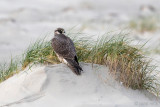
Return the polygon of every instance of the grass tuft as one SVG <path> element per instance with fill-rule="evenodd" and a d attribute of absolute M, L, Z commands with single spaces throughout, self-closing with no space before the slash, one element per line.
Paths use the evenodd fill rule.
<path fill-rule="evenodd" d="M 158 25 L 159 20 L 155 17 L 146 17 L 139 19 L 135 20 L 131 20 L 129 23 L 130 28 L 134 29 L 139 32 L 143 33 L 144 32 L 153 32 L 157 30 L 159 28 Z"/>
<path fill-rule="evenodd" d="M 54 63 L 59 63 L 59 62 L 51 46 L 51 41 L 45 41 L 45 38 L 38 40 L 34 43 L 35 44 L 30 45 L 26 52 L 23 55 L 23 59 L 21 63 L 22 63 L 22 69 L 24 69 L 31 63 L 37 64 L 38 63 L 44 64 L 49 63 L 56 64 Z"/>
<path fill-rule="evenodd" d="M 5 62 L 5 64 L 1 64 L 0 67 L 0 82 L 4 81 L 15 74 L 16 73 L 18 72 L 18 61 L 13 59 L 12 57 L 10 63 L 8 66 Z"/>
<path fill-rule="evenodd" d="M 106 38 L 109 36 L 104 36 L 98 40 L 92 49 L 90 55 L 89 59 L 93 61 L 90 61 L 93 63 L 107 65 L 105 66 L 109 67 L 111 73 L 118 81 L 123 83 L 124 86 L 129 87 L 133 89 L 143 89 L 148 90 L 151 92 L 155 93 L 159 92 L 159 90 L 157 86 L 157 84 L 160 85 L 160 84 L 157 80 L 155 75 L 153 76 L 152 74 L 155 70 L 156 67 L 150 64 L 150 61 L 142 54 L 142 50 L 136 47 L 130 46 L 129 44 L 131 41 L 127 39 L 123 36 L 118 36 L 122 34 L 118 34 L 111 38 L 112 39 Z"/>

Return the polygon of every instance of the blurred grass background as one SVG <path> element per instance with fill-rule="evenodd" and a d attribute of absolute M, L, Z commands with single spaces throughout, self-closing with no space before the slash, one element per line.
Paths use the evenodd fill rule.
<path fill-rule="evenodd" d="M 97 35 L 93 37 L 103 34 L 106 32 L 121 30 L 126 30 L 132 33 L 129 36 L 135 39 L 139 42 L 139 41 L 143 43 L 151 39 L 152 44 L 150 46 L 154 44 L 158 45 L 160 37 L 158 36 L 159 32 L 159 18 L 153 21 L 151 17 L 158 17 L 160 12 L 160 6 L 159 8 L 160 2 L 157 0 L 118 0 L 120 1 L 114 0 L 93 0 L 95 1 L 89 0 L 58 0 L 59 1 L 53 0 L 33 0 L 29 2 L 25 0 L 0 0 L 0 35 L 1 33 L 0 40 L 0 62 L 3 62 L 5 60 L 9 62 L 10 58 L 22 53 L 24 51 L 25 51 L 30 43 L 35 41 L 42 35 L 46 35 L 46 33 L 51 32 L 58 27 L 62 27 L 68 30 L 74 26 L 76 33 L 79 31 L 92 35 Z M 53 35 L 50 35 L 51 39 Z M 154 38 L 158 41 L 153 40 Z"/>

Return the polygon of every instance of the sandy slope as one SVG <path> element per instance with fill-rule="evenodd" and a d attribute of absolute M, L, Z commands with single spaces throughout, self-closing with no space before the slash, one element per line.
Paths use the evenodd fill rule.
<path fill-rule="evenodd" d="M 156 106 L 160 105 L 160 103 L 156 102 L 154 97 L 148 93 L 142 92 L 136 90 L 126 89 L 122 86 L 115 82 L 108 73 L 108 69 L 103 66 L 94 65 L 94 67 L 90 64 L 80 63 L 84 71 L 81 76 L 77 76 L 70 71 L 70 69 L 63 64 L 61 64 L 50 66 L 41 66 L 33 67 L 32 69 L 23 71 L 17 75 L 10 78 L 1 84 L 0 85 L 0 107 L 6 105 L 14 107 L 100 107 L 123 106 L 121 107 L 128 106 Z"/>

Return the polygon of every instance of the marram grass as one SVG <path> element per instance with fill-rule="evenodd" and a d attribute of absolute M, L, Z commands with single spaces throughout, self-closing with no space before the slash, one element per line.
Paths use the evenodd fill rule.
<path fill-rule="evenodd" d="M 137 31 L 142 33 L 145 32 L 153 32 L 157 30 L 158 28 L 159 30 L 159 17 L 153 16 L 147 16 L 149 17 L 144 17 L 136 20 L 135 18 L 135 20 L 131 20 L 129 23 L 129 27 Z"/>
<path fill-rule="evenodd" d="M 1 64 L 0 67 L 0 82 L 1 82 L 7 79 L 15 74 L 18 70 L 18 62 L 15 60 L 13 60 L 12 57 L 10 63 L 8 66 L 5 62 L 5 64 Z"/>
<path fill-rule="evenodd" d="M 31 63 L 43 63 L 41 64 L 49 63 L 53 63 L 51 64 L 57 63 L 59 62 L 51 46 L 51 42 L 49 41 L 45 41 L 45 39 L 41 39 L 37 41 L 34 44 L 30 45 L 26 52 L 23 54 L 22 63 L 21 61 L 22 65 L 22 69 L 24 69 Z"/>
<path fill-rule="evenodd" d="M 158 95 L 160 91 L 159 88 L 160 84 L 157 79 L 155 75 L 152 75 L 155 69 L 143 54 L 142 50 L 136 47 L 128 45 L 132 42 L 125 38 L 125 37 L 122 33 L 116 34 L 113 37 L 109 38 L 110 34 L 106 34 L 102 36 L 96 40 L 91 39 L 90 37 L 86 36 L 83 34 L 78 33 L 73 36 L 71 35 L 73 34 L 68 34 L 72 39 L 74 41 L 79 61 L 83 62 L 99 64 L 105 65 L 109 68 L 111 73 L 115 79 L 122 83 L 123 83 L 124 86 L 134 89 L 140 89 L 147 90 L 153 93 Z M 0 81 L 2 82 L 21 70 L 25 69 L 28 65 L 41 63 L 42 64 L 53 64 L 60 63 L 57 58 L 51 46 L 51 41 L 47 41 L 44 39 L 40 39 L 40 40 L 29 46 L 29 47 L 26 51 L 22 56 L 21 60 L 17 61 L 12 59 L 10 63 L 10 65 L 6 66 L 5 64 L 0 66 Z"/>

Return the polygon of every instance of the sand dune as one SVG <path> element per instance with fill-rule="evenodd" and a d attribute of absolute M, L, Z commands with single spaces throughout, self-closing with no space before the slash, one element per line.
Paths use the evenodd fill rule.
<path fill-rule="evenodd" d="M 92 68 L 92 64 L 80 63 L 84 71 L 81 76 L 77 76 L 71 72 L 71 71 L 66 65 L 62 64 L 43 66 L 38 65 L 31 68 L 32 69 L 27 69 L 16 75 L 12 77 L 0 84 L 0 107 L 10 106 L 13 107 L 100 107 L 123 106 L 121 107 L 128 106 L 135 106 L 140 105 L 145 107 L 150 105 L 154 106 L 158 106 L 159 103 L 156 100 L 152 95 L 146 92 L 142 92 L 135 90 L 127 89 L 112 79 L 111 75 L 108 72 L 107 67 L 98 65 L 94 65 Z"/>

